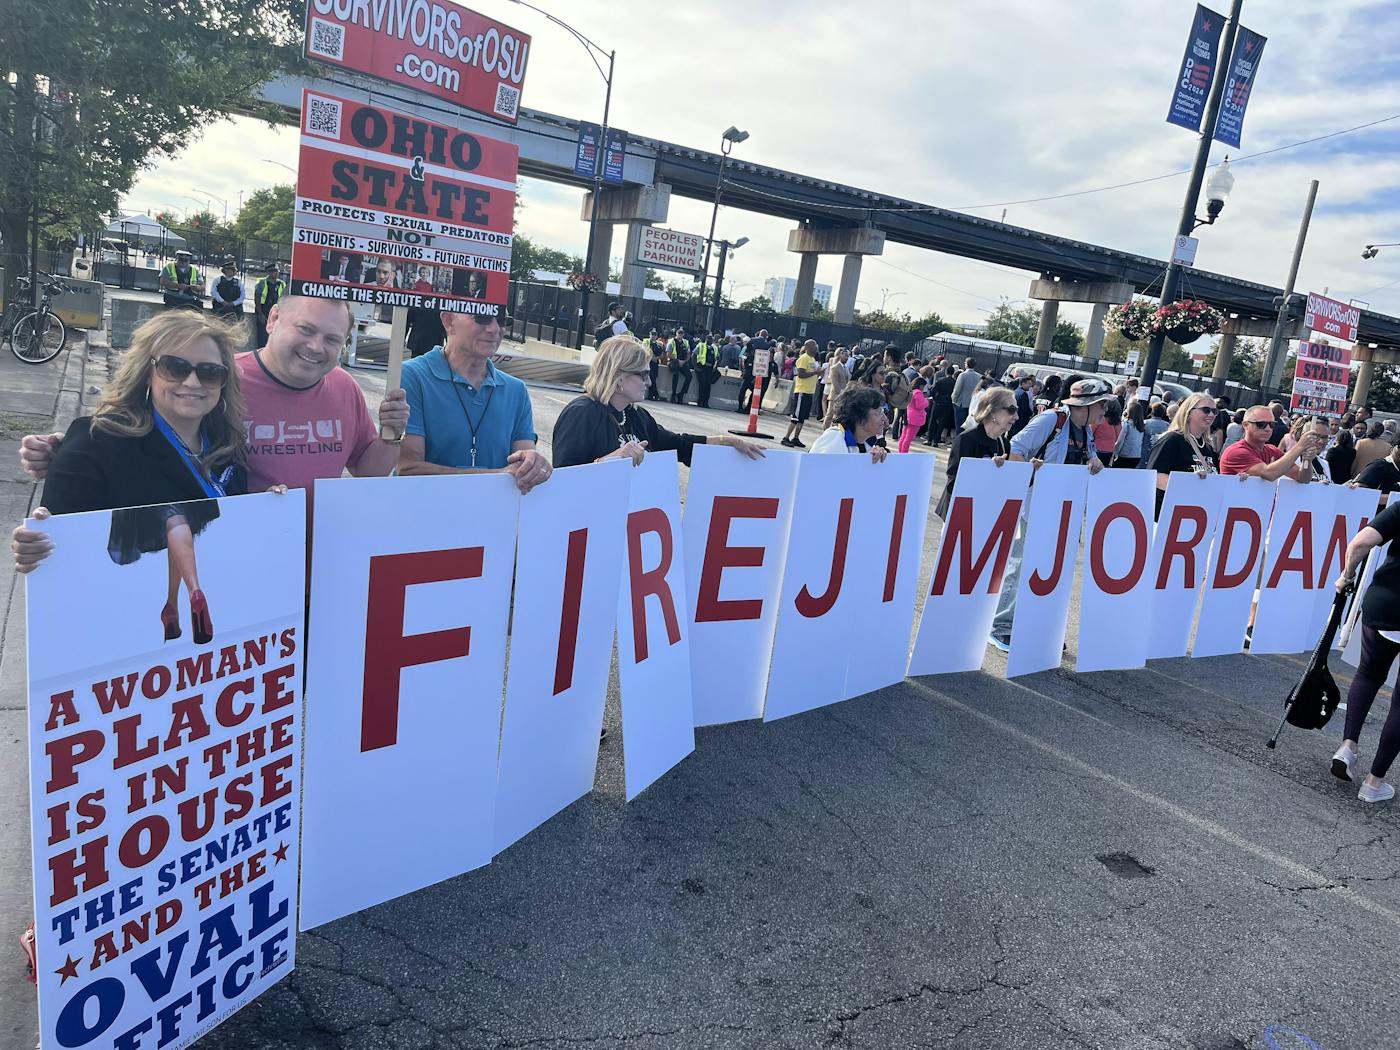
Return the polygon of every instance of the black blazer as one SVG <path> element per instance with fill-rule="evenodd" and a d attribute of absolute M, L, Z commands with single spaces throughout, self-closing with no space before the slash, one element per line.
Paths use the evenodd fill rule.
<path fill-rule="evenodd" d="M 72 422 L 48 471 L 41 502 L 53 515 L 206 499 L 206 493 L 173 446 L 155 429 L 143 437 L 128 438 L 91 430 L 91 417 L 82 417 Z M 240 463 L 225 486 L 228 496 L 247 493 L 246 470 Z"/>

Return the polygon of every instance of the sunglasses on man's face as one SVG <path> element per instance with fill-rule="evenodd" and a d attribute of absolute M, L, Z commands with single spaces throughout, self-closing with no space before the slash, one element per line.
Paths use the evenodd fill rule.
<path fill-rule="evenodd" d="M 193 373 L 202 386 L 213 388 L 221 387 L 228 381 L 229 369 L 222 364 L 202 363 L 195 364 L 179 356 L 162 355 L 152 359 L 152 364 L 159 375 L 166 380 L 177 383 L 182 383 Z"/>
<path fill-rule="evenodd" d="M 513 321 L 509 315 L 502 314 L 498 316 L 494 315 L 471 314 L 473 321 L 479 325 L 485 327 L 494 322 L 498 322 L 503 329 L 509 327 Z"/>
<path fill-rule="evenodd" d="M 1249 420 L 1246 425 L 1261 429 L 1271 429 L 1274 424 L 1270 421 Z"/>

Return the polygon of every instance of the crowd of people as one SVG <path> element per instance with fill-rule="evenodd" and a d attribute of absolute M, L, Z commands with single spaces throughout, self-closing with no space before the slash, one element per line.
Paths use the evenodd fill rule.
<path fill-rule="evenodd" d="M 668 371 L 671 402 L 682 403 L 695 376 L 702 408 L 720 368 L 738 369 L 744 378 L 738 411 L 750 409 L 756 359 L 767 352 L 770 376 L 793 379 L 785 446 L 802 450 L 806 423 L 818 423 L 811 452 L 869 455 L 876 463 L 918 441 L 949 446 L 947 480 L 934 513 L 944 516 L 961 464 L 968 458 L 1082 465 L 1091 475 L 1105 469 L 1154 469 L 1159 505 L 1172 473 L 1185 471 L 1368 486 L 1387 494 L 1400 488 L 1400 434 L 1361 408 L 1338 420 L 1290 415 L 1281 403 L 1234 410 L 1226 397 L 1140 398 L 1135 378 L 1115 386 L 1094 375 L 983 374 L 974 361 L 923 360 L 894 346 L 850 347 L 770 337 L 675 331 L 638 340 L 612 311 L 583 391 L 555 421 L 550 457 L 539 450 L 528 388 L 494 364 L 508 318 L 442 312 L 440 343 L 403 363 L 402 389 L 386 391 L 375 420 L 356 380 L 338 366 L 355 318 L 345 303 L 278 292 L 257 349 L 237 354 L 241 334 L 219 319 L 182 309 L 159 315 L 138 328 L 119 369 L 90 416 L 77 419 L 65 434 L 29 435 L 21 441 L 21 464 L 46 486 L 37 529 L 15 528 L 11 543 L 19 572 L 34 571 L 54 549 L 41 524 L 50 514 L 153 506 L 159 512 L 109 547 L 118 562 L 165 550 L 171 586 L 158 620 L 168 640 L 183 631 L 178 597 L 183 586 L 196 641 L 212 636 L 214 615 L 199 585 L 192 545 L 210 515 L 199 503 L 211 497 L 312 487 L 320 477 L 508 473 L 524 495 L 560 468 L 620 457 L 639 464 L 649 451 L 673 450 L 688 465 L 695 444 L 722 444 L 751 459 L 765 455 L 760 445 L 736 435 L 677 433 L 660 424 L 643 403 L 661 398 L 660 375 Z M 1400 560 L 1376 573 L 1381 586 L 1367 597 L 1363 664 L 1334 771 L 1350 780 L 1364 713 L 1400 648 L 1400 598 L 1387 597 Z M 1024 538 L 1024 521 L 1009 554 L 989 644 L 1009 652 Z M 1360 798 L 1376 802 L 1394 794 L 1383 778 L 1400 745 L 1400 704 L 1394 706 Z M 1361 557 L 1400 529 L 1400 510 L 1383 513 L 1352 542 L 1344 580 L 1349 586 Z"/>

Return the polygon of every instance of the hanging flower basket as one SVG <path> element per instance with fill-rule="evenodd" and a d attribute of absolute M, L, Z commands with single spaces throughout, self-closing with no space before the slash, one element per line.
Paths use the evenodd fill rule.
<path fill-rule="evenodd" d="M 587 272 L 575 271 L 568 276 L 567 281 L 568 286 L 577 291 L 590 293 L 598 290 L 602 287 L 602 283 L 597 276 Z"/>
<path fill-rule="evenodd" d="M 1138 341 L 1148 337 L 1153 332 L 1153 323 L 1158 308 L 1154 302 L 1143 299 L 1134 299 L 1121 304 L 1112 306 L 1106 313 L 1103 323 L 1105 330 L 1119 333 L 1127 340 Z"/>
<path fill-rule="evenodd" d="M 1156 310 L 1154 320 L 1154 331 L 1160 331 L 1173 341 L 1183 345 L 1193 342 L 1203 335 L 1212 335 L 1220 332 L 1225 319 L 1221 312 L 1203 301 L 1197 300 L 1180 300 L 1162 306 Z"/>

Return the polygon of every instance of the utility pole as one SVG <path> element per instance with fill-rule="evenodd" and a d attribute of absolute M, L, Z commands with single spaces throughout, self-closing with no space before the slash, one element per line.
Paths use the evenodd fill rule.
<path fill-rule="evenodd" d="M 1282 349 L 1285 342 L 1284 331 L 1298 271 L 1318 187 L 1318 180 L 1312 180 L 1296 241 L 1287 280 L 1279 306 L 1277 319 L 1261 377 L 1261 404 L 1268 404 L 1282 379 L 1276 373 L 1280 371 L 1286 356 Z"/>
<path fill-rule="evenodd" d="M 1197 153 L 1186 192 L 1177 231 L 1177 236 L 1189 236 L 1197 225 L 1196 211 L 1226 82 L 1240 19 L 1242 0 L 1232 0 L 1229 19 L 1217 58 L 1207 108 L 1199 135 Z M 1157 332 L 1152 335 L 1146 352 L 1138 396 L 1145 401 L 1150 401 L 1165 340 L 1165 333 Z M 1181 266 L 1170 260 L 1164 276 L 1161 303 L 1165 306 L 1177 300 L 1181 278 Z"/>
<path fill-rule="evenodd" d="M 608 53 L 609 63 L 606 78 L 605 105 L 600 140 L 595 158 L 588 240 L 584 261 L 584 271 L 588 272 L 594 250 L 601 193 L 604 162 L 607 139 L 615 55 L 615 49 Z M 582 349 L 584 344 L 590 292 L 585 288 L 580 293 L 580 305 L 575 347 Z M 605 293 L 608 276 L 606 262 L 601 279 Z"/>

